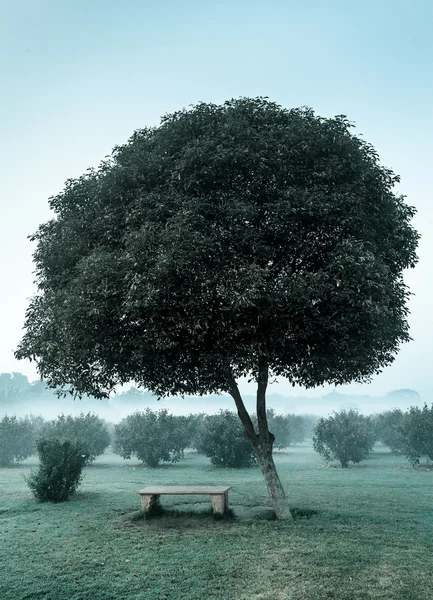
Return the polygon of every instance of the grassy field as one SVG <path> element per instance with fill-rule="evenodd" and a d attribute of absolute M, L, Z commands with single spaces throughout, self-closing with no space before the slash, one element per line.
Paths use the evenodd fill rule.
<path fill-rule="evenodd" d="M 85 478 L 79 492 L 69 503 L 55 505 L 35 503 L 22 476 L 38 463 L 34 457 L 18 467 L 0 470 L 0 600 L 7 600 L 307 600 L 338 599 L 431 600 L 433 595 L 433 469 L 424 467 L 414 470 L 401 458 L 395 458 L 384 448 L 377 448 L 368 460 L 347 470 L 326 466 L 306 444 L 275 455 L 278 469 L 297 517 L 293 523 L 270 521 L 269 501 L 259 469 L 225 470 L 212 467 L 206 458 L 190 453 L 181 463 L 152 470 L 108 453 L 85 470 Z M 204 497 L 162 497 L 167 514 L 147 520 L 140 518 L 138 489 L 149 484 L 225 484 L 233 486 L 229 496 L 234 518 L 215 520 L 210 513 L 210 500 Z"/>

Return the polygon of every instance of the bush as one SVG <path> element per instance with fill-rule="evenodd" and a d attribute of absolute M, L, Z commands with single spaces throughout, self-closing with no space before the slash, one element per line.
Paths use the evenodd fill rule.
<path fill-rule="evenodd" d="M 84 447 L 78 442 L 73 442 L 69 440 L 63 441 L 56 439 L 48 439 L 40 438 L 37 443 L 37 450 L 39 455 L 40 463 L 38 470 L 29 475 L 26 480 L 36 499 L 41 502 L 63 502 L 68 500 L 75 492 L 82 480 L 82 471 L 89 458 Z"/>
<path fill-rule="evenodd" d="M 196 449 L 196 450 L 200 448 L 205 418 L 206 418 L 206 413 L 198 413 L 196 414 L 190 414 L 184 417 L 178 417 L 184 420 L 183 421 L 186 429 L 186 443 L 185 447 Z"/>
<path fill-rule="evenodd" d="M 375 416 L 373 420 L 375 428 L 376 439 L 391 449 L 392 453 L 396 455 L 400 454 L 404 452 L 405 442 L 402 429 L 404 421 L 404 413 L 399 409 L 392 409 L 394 410 L 387 411 Z"/>
<path fill-rule="evenodd" d="M 20 418 L 5 415 L 0 421 L 0 467 L 7 467 L 24 460 L 33 454 L 35 449 L 34 444 L 35 438 L 33 425 L 31 421 L 28 417 Z"/>
<path fill-rule="evenodd" d="M 256 461 L 253 449 L 244 436 L 243 427 L 237 415 L 231 411 L 225 410 L 221 410 L 219 414 L 208 416 L 204 419 L 203 431 L 201 437 L 199 451 L 209 457 L 214 465 L 223 467 L 238 468 L 251 467 Z"/>
<path fill-rule="evenodd" d="M 42 429 L 41 436 L 47 439 L 57 439 L 63 441 L 77 442 L 83 447 L 88 458 L 88 463 L 92 462 L 96 457 L 102 454 L 110 444 L 111 440 L 110 434 L 107 426 L 103 420 L 95 414 L 88 413 L 86 414 L 82 413 L 78 416 L 74 417 L 70 415 L 66 416 L 63 414 L 46 424 Z"/>
<path fill-rule="evenodd" d="M 328 461 L 333 460 L 338 460 L 343 468 L 347 468 L 349 462 L 358 463 L 366 457 L 372 450 L 374 445 L 375 439 L 372 423 L 370 418 L 359 414 L 355 410 L 344 411 L 344 410 L 327 418 L 320 418 L 314 429 L 313 440 L 313 448 Z"/>
<path fill-rule="evenodd" d="M 277 415 L 274 409 L 267 409 L 266 413 L 267 417 L 269 430 L 275 437 L 274 448 L 281 449 L 288 447 L 292 441 L 291 437 L 292 429 L 289 422 L 289 415 Z M 256 430 L 258 430 L 257 415 L 253 415 L 252 419 Z"/>
<path fill-rule="evenodd" d="M 166 409 L 155 412 L 148 408 L 143 412 L 136 412 L 122 420 L 115 428 L 114 443 L 114 451 L 125 459 L 129 459 L 134 454 L 148 466 L 154 468 L 158 466 L 160 462 L 176 462 L 180 460 L 185 449 L 186 437 L 184 424 L 180 418 L 169 414 Z"/>
<path fill-rule="evenodd" d="M 433 403 L 430 409 L 425 403 L 423 408 L 415 407 L 411 407 L 408 412 L 404 415 L 404 421 L 401 429 L 404 440 L 404 447 L 403 452 L 412 465 L 419 465 L 421 457 L 426 457 L 428 461 L 433 461 Z"/>
<path fill-rule="evenodd" d="M 274 447 L 278 449 L 283 449 L 288 447 L 289 445 L 301 442 L 305 439 L 305 431 L 304 420 L 301 415 L 289 414 L 284 415 L 276 414 L 275 410 L 271 408 L 266 411 L 269 430 L 275 436 Z M 258 427 L 257 422 L 257 415 L 253 414 L 252 419 L 257 432 Z"/>

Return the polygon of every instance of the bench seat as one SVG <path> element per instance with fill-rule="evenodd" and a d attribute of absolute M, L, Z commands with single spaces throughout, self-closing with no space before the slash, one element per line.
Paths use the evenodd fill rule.
<path fill-rule="evenodd" d="M 228 492 L 231 486 L 149 486 L 137 492 L 141 497 L 141 507 L 143 511 L 148 512 L 158 504 L 161 495 L 210 495 L 214 514 L 223 515 L 228 507 Z"/>

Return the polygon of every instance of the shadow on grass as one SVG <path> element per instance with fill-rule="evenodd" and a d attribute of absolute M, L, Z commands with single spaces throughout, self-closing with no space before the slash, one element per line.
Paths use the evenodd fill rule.
<path fill-rule="evenodd" d="M 182 524 L 187 524 L 191 525 L 191 519 L 202 521 L 215 522 L 254 521 L 272 521 L 277 520 L 274 511 L 270 509 L 261 509 L 247 520 L 240 514 L 236 514 L 232 509 L 228 509 L 224 515 L 214 514 L 211 508 L 199 510 L 195 510 L 168 508 L 157 505 L 149 511 L 145 511 L 139 510 L 128 514 L 126 518 L 130 523 L 159 521 Z M 293 520 L 304 520 L 309 519 L 321 512 L 314 509 L 295 507 L 290 510 Z"/>
<path fill-rule="evenodd" d="M 224 515 L 214 514 L 212 508 L 199 510 L 190 510 L 170 508 L 165 508 L 159 505 L 157 505 L 149 511 L 145 511 L 139 510 L 130 515 L 130 519 L 132 522 L 153 520 L 162 518 L 179 519 L 189 518 L 204 519 L 211 519 L 215 521 L 232 521 L 236 519 L 234 512 L 230 509 L 227 510 Z"/>
<path fill-rule="evenodd" d="M 290 509 L 292 516 L 295 520 L 308 519 L 309 519 L 316 515 L 320 513 L 320 511 L 314 509 L 302 508 L 298 507 L 294 507 Z"/>

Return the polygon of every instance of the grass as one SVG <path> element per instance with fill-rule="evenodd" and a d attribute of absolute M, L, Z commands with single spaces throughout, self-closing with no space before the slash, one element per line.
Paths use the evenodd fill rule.
<path fill-rule="evenodd" d="M 304 445 L 276 454 L 277 467 L 288 494 L 295 518 L 293 523 L 273 521 L 266 490 L 259 469 L 225 470 L 212 467 L 206 458 L 190 453 L 181 463 L 152 470 L 107 453 L 85 470 L 85 478 L 81 489 L 70 502 L 61 504 L 37 504 L 21 476 L 37 465 L 35 456 L 16 468 L 0 469 L 0 600 L 311 600 L 336 599 L 432 600 L 433 594 L 433 470 L 428 468 L 412 469 L 403 458 L 395 458 L 381 447 L 365 462 L 345 470 L 326 466 L 310 447 Z M 164 514 L 150 518 L 141 518 L 137 489 L 152 484 L 232 485 L 229 496 L 232 515 L 218 521 L 211 514 L 209 501 L 203 496 L 162 496 Z"/>

